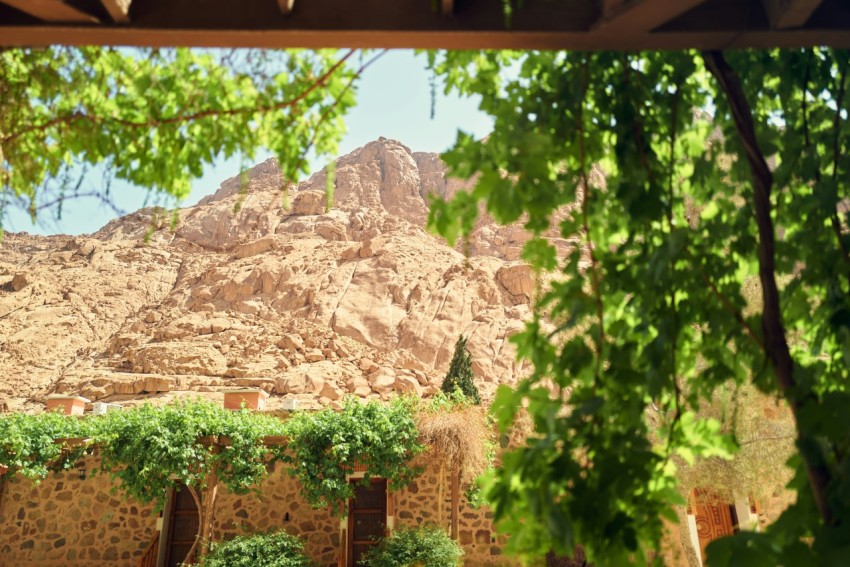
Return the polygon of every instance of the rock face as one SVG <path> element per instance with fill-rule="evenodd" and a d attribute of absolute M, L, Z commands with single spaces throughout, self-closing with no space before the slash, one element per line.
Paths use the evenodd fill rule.
<path fill-rule="evenodd" d="M 500 383 L 514 383 L 525 371 L 517 365 L 508 338 L 522 328 L 535 287 L 532 271 L 518 261 L 521 244 L 528 238 L 519 226 L 499 227 L 482 218 L 464 256 L 424 230 L 429 192 L 448 196 L 464 187 L 459 181 L 445 179 L 445 167 L 435 154 L 414 153 L 398 142 L 381 138 L 337 160 L 334 205 L 325 212 L 325 171 L 288 190 L 292 207 L 285 208 L 280 171 L 273 159 L 254 167 L 245 177 L 226 180 L 215 194 L 180 212 L 176 230 L 158 222 L 151 208 L 117 219 L 89 237 L 7 235 L 0 246 L 0 400 L 13 410 L 35 409 L 48 393 L 75 393 L 96 400 L 130 402 L 155 395 L 157 401 L 190 393 L 208 395 L 232 387 L 262 387 L 271 393 L 269 407 L 281 405 L 284 397 L 298 397 L 304 405 L 338 404 L 345 395 L 384 398 L 403 392 L 427 396 L 438 390 L 459 334 L 467 334 L 479 388 L 486 400 Z M 573 244 L 551 235 L 558 247 Z"/>

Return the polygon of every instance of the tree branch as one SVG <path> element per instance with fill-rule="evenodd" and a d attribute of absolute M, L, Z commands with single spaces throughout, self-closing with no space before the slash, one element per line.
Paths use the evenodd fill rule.
<path fill-rule="evenodd" d="M 56 117 L 41 124 L 31 126 L 10 134 L 4 138 L 0 138 L 0 144 L 5 144 L 13 141 L 20 136 L 36 131 L 43 131 L 60 124 L 66 124 L 82 120 L 89 121 L 99 124 L 111 122 L 117 123 L 130 128 L 155 128 L 160 126 L 178 124 L 195 121 L 202 118 L 241 115 L 250 115 L 275 111 L 294 106 L 318 88 L 348 60 L 357 50 L 351 49 L 327 71 L 307 88 L 294 98 L 266 106 L 228 109 L 208 109 L 185 115 L 180 115 L 162 119 L 154 119 L 144 122 L 136 122 L 115 117 L 102 117 L 82 112 L 75 112 L 67 115 Z"/>
<path fill-rule="evenodd" d="M 297 171 L 305 161 L 308 153 L 315 143 L 318 136 L 320 126 L 327 118 L 331 111 L 339 102 L 342 98 L 350 89 L 353 85 L 355 80 L 359 78 L 365 70 L 389 51 L 389 49 L 384 49 L 361 65 L 344 88 L 329 107 L 323 112 L 318 121 L 310 140 L 303 150 L 299 159 L 298 166 L 292 171 Z"/>
<path fill-rule="evenodd" d="M 744 317 L 742 312 L 738 309 L 732 303 L 719 289 L 704 270 L 699 268 L 695 257 L 691 254 L 689 250 L 685 249 L 686 253 L 691 261 L 691 265 L 695 267 L 710 290 L 733 316 L 737 322 L 741 325 L 745 332 L 756 344 L 762 352 L 766 353 L 766 347 L 762 339 Z"/>
<path fill-rule="evenodd" d="M 581 202 L 582 218 L 582 229 L 585 235 L 591 264 L 590 271 L 591 286 L 596 305 L 599 328 L 596 343 L 597 357 L 595 375 L 597 381 L 601 376 L 603 357 L 603 349 L 605 340 L 604 319 L 604 307 L 601 294 L 598 262 L 595 256 L 589 223 L 589 181 L 586 162 L 586 150 L 584 140 L 585 131 L 583 117 L 583 107 L 589 84 L 587 62 L 585 58 L 583 69 L 584 73 L 583 88 L 583 93 L 579 102 L 576 123 L 578 138 L 580 165 L 582 204 Z"/>
<path fill-rule="evenodd" d="M 782 320 L 778 289 L 775 276 L 775 237 L 772 217 L 771 193 L 773 181 L 771 172 L 757 141 L 753 117 L 739 78 L 719 51 L 703 51 L 702 55 L 706 67 L 715 78 L 727 100 L 752 174 L 753 190 L 753 206 L 759 237 L 759 273 L 763 298 L 762 327 L 767 355 L 780 388 L 791 407 L 795 420 L 800 445 L 806 447 L 816 445 L 809 433 L 801 429 L 798 417 L 800 409 L 807 403 L 817 401 L 811 391 L 800 392 L 793 373 L 794 365 L 786 338 Z M 803 449 L 802 454 L 815 502 L 821 516 L 826 524 L 832 524 L 832 512 L 827 504 L 826 495 L 831 476 L 828 470 Z"/>
<path fill-rule="evenodd" d="M 676 288 L 670 290 L 671 311 L 676 327 L 673 334 L 670 351 L 671 379 L 674 392 L 674 405 L 675 411 L 668 435 L 667 444 L 667 459 L 670 457 L 676 428 L 682 418 L 682 406 L 681 401 L 682 391 L 677 379 L 677 356 L 680 320 L 676 300 Z M 675 166 L 675 147 L 677 136 L 677 122 L 680 93 L 680 85 L 676 84 L 671 113 L 670 136 L 670 145 L 668 191 L 668 201 L 667 214 L 668 230 L 671 236 L 674 230 L 674 188 Z"/>
<path fill-rule="evenodd" d="M 846 91 L 847 68 L 848 66 L 846 63 L 838 79 L 838 93 L 836 99 L 836 110 L 833 122 L 833 154 L 832 173 L 833 181 L 836 185 L 836 198 L 838 195 L 837 188 L 838 180 L 837 175 L 840 156 L 840 128 L 842 107 Z M 832 211 L 831 218 L 832 229 L 836 236 L 845 263 L 850 267 L 850 252 L 845 244 L 838 215 L 837 209 Z M 847 274 L 848 282 L 848 291 L 850 291 L 850 270 Z"/>

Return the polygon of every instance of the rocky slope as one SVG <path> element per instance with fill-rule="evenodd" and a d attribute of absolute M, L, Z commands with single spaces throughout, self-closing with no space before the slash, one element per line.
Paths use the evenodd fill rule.
<path fill-rule="evenodd" d="M 467 334 L 480 390 L 487 399 L 499 383 L 512 383 L 522 374 L 507 339 L 522 327 L 534 288 L 532 273 L 517 260 L 526 235 L 519 226 L 499 227 L 483 218 L 468 245 L 469 258 L 424 231 L 429 192 L 449 196 L 463 185 L 445 178 L 445 168 L 436 154 L 414 153 L 398 142 L 381 138 L 337 160 L 334 206 L 325 212 L 324 171 L 289 190 L 290 206 L 284 207 L 280 172 L 272 159 L 251 169 L 246 186 L 238 177 L 225 181 L 215 194 L 180 212 L 176 231 L 149 208 L 115 220 L 90 237 L 7 235 L 0 247 L 0 406 L 13 410 L 36 410 L 48 393 L 74 393 L 96 400 L 132 403 L 141 399 L 165 400 L 190 393 L 205 395 L 233 387 L 259 386 L 271 392 L 270 407 L 280 406 L 285 397 L 299 397 L 303 407 L 337 403 L 346 395 L 383 398 L 399 392 L 429 396 L 439 388 L 458 334 Z"/>

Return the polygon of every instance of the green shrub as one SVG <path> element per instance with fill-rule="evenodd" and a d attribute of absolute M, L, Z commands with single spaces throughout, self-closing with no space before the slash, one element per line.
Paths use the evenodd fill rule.
<path fill-rule="evenodd" d="M 399 529 L 374 548 L 368 552 L 361 564 L 370 567 L 457 567 L 460 563 L 463 555 L 463 551 L 459 544 L 450 538 L 445 531 L 435 526 L 425 526 L 413 529 Z"/>
<path fill-rule="evenodd" d="M 461 334 L 456 343 L 455 348 L 448 372 L 444 379 L 441 389 L 445 393 L 450 395 L 458 390 L 467 398 L 475 404 L 481 404 L 478 390 L 474 382 L 474 374 L 472 368 L 472 362 L 470 354 L 467 349 L 467 344 L 468 338 Z"/>
<path fill-rule="evenodd" d="M 282 531 L 266 534 L 257 534 L 249 536 L 238 536 L 228 541 L 213 545 L 211 552 L 204 562 L 204 567 L 310 567 L 312 563 L 303 552 L 303 543 L 300 538 Z"/>

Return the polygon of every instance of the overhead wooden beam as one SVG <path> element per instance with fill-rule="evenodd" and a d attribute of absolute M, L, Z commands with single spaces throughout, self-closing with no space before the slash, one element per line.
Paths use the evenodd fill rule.
<path fill-rule="evenodd" d="M 779 30 L 802 27 L 822 2 L 822 0 L 762 0 L 766 12 L 772 28 Z"/>
<path fill-rule="evenodd" d="M 133 0 L 100 0 L 114 22 L 124 24 L 129 23 L 129 9 Z"/>
<path fill-rule="evenodd" d="M 625 33 L 633 35 L 644 34 L 668 22 L 708 0 L 633 0 L 629 2 L 621 0 L 602 0 L 602 14 L 599 20 L 593 26 L 592 31 L 608 34 L 621 34 Z"/>
<path fill-rule="evenodd" d="M 47 22 L 56 23 L 96 23 L 99 21 L 94 16 L 67 4 L 60 0 L 0 0 L 4 3 L 20 11 Z"/>
<path fill-rule="evenodd" d="M 289 30 L 222 30 L 162 29 L 104 26 L 5 26 L 0 23 L 0 46 L 99 45 L 116 45 L 146 47 L 176 47 L 311 48 L 490 49 L 620 50 L 769 48 L 777 47 L 794 48 L 828 45 L 837 48 L 850 49 L 850 31 L 843 29 L 825 29 L 774 31 L 763 30 L 747 31 L 679 31 L 638 35 L 617 35 L 569 32 L 494 31 L 472 32 L 462 30 L 388 31 L 307 29 Z"/>
<path fill-rule="evenodd" d="M 829 46 L 839 48 L 850 48 L 850 1 L 832 0 L 822 3 L 803 28 L 771 29 L 761 0 L 675 0 L 524 0 L 507 28 L 501 4 L 494 0 L 455 0 L 450 18 L 442 13 L 450 1 L 348 0 L 298 0 L 291 14 L 283 15 L 277 0 L 131 0 L 128 24 L 116 25 L 104 14 L 105 22 L 98 26 L 40 21 L 3 3 L 7 2 L 34 11 L 36 4 L 68 8 L 69 4 L 54 0 L 0 0 L 0 46 L 91 45 L 233 47 L 272 48 L 391 48 L 603 50 L 704 49 Z M 94 0 L 81 1 L 73 6 L 91 5 Z M 86 24 L 94 19 L 86 15 Z"/>

